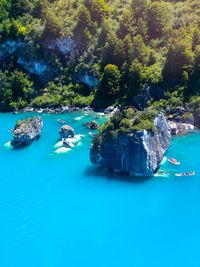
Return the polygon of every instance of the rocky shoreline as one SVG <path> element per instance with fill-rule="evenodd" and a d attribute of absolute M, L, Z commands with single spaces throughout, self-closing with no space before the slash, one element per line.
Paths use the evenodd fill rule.
<path fill-rule="evenodd" d="M 166 117 L 168 123 L 171 130 L 171 134 L 174 135 L 182 135 L 190 133 L 194 130 L 199 128 L 200 124 L 199 114 L 195 114 L 191 111 L 182 107 L 178 107 L 174 113 L 173 116 L 168 109 L 164 113 Z M 71 112 L 95 112 L 100 114 L 103 116 L 111 116 L 117 111 L 125 109 L 130 107 L 120 107 L 122 108 L 112 106 L 108 107 L 105 109 L 94 109 L 88 106 L 87 107 L 67 106 L 61 106 L 63 107 L 53 108 L 41 108 L 27 107 L 21 110 L 16 110 L 12 113 L 14 114 L 23 113 L 28 113 L 49 114 L 65 114 Z M 88 126 L 90 126 L 89 123 Z"/>
<path fill-rule="evenodd" d="M 50 114 L 63 114 L 76 111 L 86 111 L 102 113 L 109 115 L 110 113 L 111 115 L 114 114 L 120 108 L 112 106 L 111 106 L 105 109 L 95 109 L 91 107 L 87 106 L 86 107 L 68 106 L 63 106 L 55 108 L 39 108 L 29 107 L 29 106 L 25 108 L 20 110 L 15 110 L 14 109 L 13 114 L 24 113 L 29 113 L 29 112 L 41 114 L 43 113 Z"/>

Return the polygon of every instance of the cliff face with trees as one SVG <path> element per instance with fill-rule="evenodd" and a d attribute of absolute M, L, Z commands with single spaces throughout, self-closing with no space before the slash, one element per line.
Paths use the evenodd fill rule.
<path fill-rule="evenodd" d="M 41 0 L 0 0 L 0 57 L 1 61 L 0 72 L 0 111 L 7 111 L 31 105 L 38 107 L 55 107 L 61 105 L 91 105 L 95 107 L 105 107 L 112 104 L 127 105 L 137 105 L 139 101 L 139 95 L 143 95 L 148 90 L 150 95 L 144 105 L 152 105 L 152 101 L 156 101 L 154 105 L 175 107 L 189 101 L 198 109 L 200 101 L 198 97 L 200 90 L 200 15 L 200 0 L 125 0 Z"/>

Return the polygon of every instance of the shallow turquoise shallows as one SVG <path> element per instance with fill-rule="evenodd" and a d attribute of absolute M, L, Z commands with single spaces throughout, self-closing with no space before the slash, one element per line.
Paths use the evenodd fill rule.
<path fill-rule="evenodd" d="M 200 136 L 199 132 L 186 137 L 180 137 L 174 140 L 166 156 L 176 158 L 183 163 L 179 166 L 170 165 L 166 160 L 160 168 L 171 173 L 194 170 L 198 174 L 193 177 L 176 177 L 172 174 L 167 177 L 156 177 L 146 180 L 111 175 L 91 165 L 89 159 L 89 148 L 91 141 L 88 130 L 81 125 L 86 121 L 91 120 L 90 116 L 77 113 L 62 115 L 43 115 L 44 126 L 41 138 L 30 146 L 20 150 L 10 150 L 8 142 L 11 138 L 9 130 L 13 127 L 17 119 L 24 118 L 25 114 L 14 115 L 8 114 L 0 114 L 0 162 L 1 166 L 0 179 L 0 267 L 152 267 L 189 267 L 200 266 Z M 54 146 L 58 141 L 59 124 L 57 118 L 65 119 L 75 130 L 77 134 L 85 135 L 76 144 L 75 148 L 65 154 L 56 152 L 63 152 Z"/>

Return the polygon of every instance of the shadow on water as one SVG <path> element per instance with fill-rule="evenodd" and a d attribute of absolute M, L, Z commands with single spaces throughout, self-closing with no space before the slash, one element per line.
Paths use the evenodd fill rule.
<path fill-rule="evenodd" d="M 102 178 L 110 180 L 114 180 L 122 182 L 131 183 L 143 183 L 148 181 L 153 178 L 151 177 L 141 177 L 131 176 L 127 174 L 121 174 L 114 173 L 110 170 L 107 170 L 100 167 L 92 166 L 88 166 L 85 170 L 85 176 L 88 176 Z"/>

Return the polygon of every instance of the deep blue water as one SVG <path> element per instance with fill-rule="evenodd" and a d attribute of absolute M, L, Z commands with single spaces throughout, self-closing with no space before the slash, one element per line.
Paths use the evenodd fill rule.
<path fill-rule="evenodd" d="M 11 139 L 11 134 L 7 131 L 14 126 L 16 119 L 26 116 L 23 115 L 0 114 L 0 162 L 1 166 L 0 185 L 0 267 L 7 267 L 111 267 L 161 267 L 185 267 L 200 266 L 200 159 L 199 155 L 200 147 L 200 132 L 186 137 L 180 137 L 174 140 L 166 156 L 173 156 L 182 162 L 181 166 L 174 167 L 167 162 L 163 164 L 162 169 L 172 172 L 195 170 L 198 174 L 193 177 L 176 177 L 172 175 L 168 177 L 157 177 L 147 180 L 136 180 L 125 177 L 115 176 L 98 169 L 90 164 L 88 153 L 91 140 L 86 129 L 81 124 L 91 118 L 87 116 L 78 121 L 73 119 L 82 115 L 75 113 L 61 116 L 56 115 L 44 116 L 44 126 L 41 138 L 30 146 L 21 150 L 11 150 L 3 145 Z M 60 126 L 57 121 L 58 116 L 64 119 L 75 128 L 77 134 L 85 135 L 74 149 L 66 154 L 56 154 L 54 146 L 58 139 L 58 131 Z"/>

